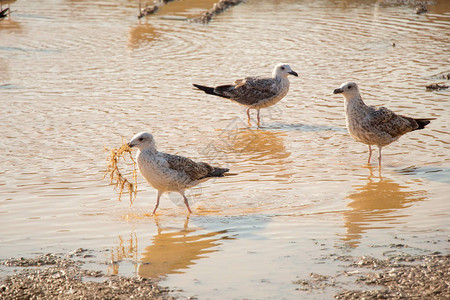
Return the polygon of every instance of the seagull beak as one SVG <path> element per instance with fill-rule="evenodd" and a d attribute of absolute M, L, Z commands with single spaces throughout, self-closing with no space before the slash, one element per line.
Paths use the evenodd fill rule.
<path fill-rule="evenodd" d="M 333 93 L 334 94 L 336 94 L 343 93 L 343 89 L 342 88 L 338 88 L 334 90 Z"/>
<path fill-rule="evenodd" d="M 294 71 L 290 71 L 289 74 L 293 75 L 297 77 L 298 77 L 298 74 Z"/>
<path fill-rule="evenodd" d="M 130 142 L 126 144 L 131 148 L 136 145 L 132 144 L 132 142 Z"/>

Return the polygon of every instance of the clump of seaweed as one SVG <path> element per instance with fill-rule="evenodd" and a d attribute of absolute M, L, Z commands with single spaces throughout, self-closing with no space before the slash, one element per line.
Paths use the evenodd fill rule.
<path fill-rule="evenodd" d="M 119 189 L 119 202 L 120 200 L 124 189 L 127 189 L 130 199 L 130 205 L 133 205 L 134 200 L 136 199 L 137 191 L 137 173 L 136 162 L 132 156 L 132 149 L 122 140 L 122 145 L 118 148 L 109 149 L 105 147 L 106 150 L 111 152 L 108 158 L 108 163 L 106 171 L 104 178 L 109 174 L 110 178 L 110 184 L 114 186 L 115 189 Z M 133 164 L 132 181 L 126 178 L 123 173 L 119 169 L 119 160 L 122 158 L 125 162 L 127 154 Z"/>

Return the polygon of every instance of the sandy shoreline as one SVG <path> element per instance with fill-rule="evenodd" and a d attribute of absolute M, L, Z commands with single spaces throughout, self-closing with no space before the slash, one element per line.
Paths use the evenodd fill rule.
<path fill-rule="evenodd" d="M 354 282 L 358 285 L 359 289 L 348 289 L 344 286 L 340 285 L 341 291 L 333 296 L 338 299 L 447 299 L 450 294 L 450 256 L 437 253 L 428 255 L 398 255 L 384 259 L 379 259 L 368 256 L 359 257 L 347 256 L 340 256 L 335 259 L 349 263 L 346 269 L 339 277 L 343 276 L 353 278 Z M 318 274 L 311 274 L 311 280 L 300 280 L 296 283 L 306 287 L 306 290 L 317 289 L 322 289 L 333 285 L 336 281 L 336 277 L 326 276 Z"/>
<path fill-rule="evenodd" d="M 127 277 L 105 274 L 100 271 L 94 271 L 83 269 L 83 259 L 85 249 L 79 249 L 66 255 L 62 255 L 50 253 L 32 258 L 12 258 L 4 260 L 0 263 L 8 267 L 21 268 L 21 270 L 11 275 L 1 279 L 0 294 L 0 299 L 119 299 L 174 299 L 168 295 L 169 290 L 158 285 L 156 280 L 136 277 Z"/>
<path fill-rule="evenodd" d="M 84 263 L 82 259 L 86 250 L 79 249 L 66 255 L 54 254 L 50 253 L 32 258 L 13 258 L 2 260 L 1 264 L 5 267 L 21 268 L 12 275 L 1 278 L 0 299 L 50 299 L 54 298 L 79 299 L 176 299 L 168 294 L 172 291 L 158 285 L 158 280 L 136 277 L 128 277 L 104 274 L 100 271 L 92 271 L 81 268 Z M 323 290 L 330 287 L 337 287 L 339 291 L 334 297 L 340 299 L 446 299 L 450 293 L 450 255 L 444 255 L 436 253 L 428 255 L 400 255 L 381 260 L 367 256 L 362 257 L 340 256 L 335 259 L 348 263 L 352 271 L 346 271 L 335 277 L 311 273 L 310 278 L 293 282 L 300 295 L 306 295 L 315 290 Z M 356 289 L 346 289 L 342 284 L 336 285 L 339 276 L 350 276 L 360 288 Z"/>

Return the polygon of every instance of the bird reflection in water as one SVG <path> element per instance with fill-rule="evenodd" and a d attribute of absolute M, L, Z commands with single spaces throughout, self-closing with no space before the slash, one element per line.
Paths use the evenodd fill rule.
<path fill-rule="evenodd" d="M 156 40 L 164 34 L 177 30 L 177 26 L 168 26 L 159 20 L 162 18 L 167 19 L 172 19 L 171 22 L 175 22 L 176 20 L 183 21 L 198 15 L 198 11 L 209 10 L 217 0 L 192 0 L 190 1 L 174 1 L 169 4 L 171 5 L 159 5 L 158 3 L 159 8 L 156 16 L 151 15 L 145 18 L 142 18 L 137 26 L 132 27 L 129 33 L 128 44 L 129 49 L 136 49 L 142 46 L 150 43 Z M 146 2 L 142 0 L 142 7 L 146 7 Z M 157 2 L 164 2 L 162 1 L 154 1 Z M 153 4 L 148 6 L 153 7 Z"/>
<path fill-rule="evenodd" d="M 209 254 L 218 251 L 217 246 L 221 245 L 220 240 L 229 239 L 233 239 L 226 235 L 227 230 L 205 233 L 196 233 L 199 229 L 188 228 L 189 217 L 186 219 L 183 230 L 174 230 L 170 228 L 164 228 L 159 225 L 158 217 L 154 219 L 158 228 L 158 233 L 152 239 L 152 244 L 146 247 L 142 253 L 141 262 L 138 268 L 138 275 L 147 278 L 155 278 L 171 274 L 184 273 L 184 270 L 195 264 L 197 260 L 209 257 Z"/>
<path fill-rule="evenodd" d="M 427 198 L 425 190 L 413 190 L 405 184 L 401 185 L 390 179 L 381 177 L 373 177 L 372 166 L 367 166 L 370 172 L 367 182 L 363 185 L 356 185 L 354 193 L 350 194 L 347 198 L 351 200 L 346 206 L 350 209 L 343 213 L 345 225 L 347 231 L 342 238 L 349 247 L 358 247 L 359 241 L 367 230 L 372 229 L 392 228 L 399 223 L 398 219 L 409 216 L 404 211 L 402 214 L 402 209 L 410 207 L 416 202 L 425 200 Z"/>
<path fill-rule="evenodd" d="M 136 49 L 143 45 L 149 44 L 160 36 L 161 34 L 154 26 L 148 23 L 148 21 L 145 21 L 131 28 L 129 32 L 128 43 L 128 49 Z"/>
<path fill-rule="evenodd" d="M 16 2 L 16 0 L 0 0 L 0 21 L 8 17 L 9 19 L 10 17 L 11 9 L 10 4 Z M 6 8 L 2 5 L 7 5 L 7 7 Z"/>
<path fill-rule="evenodd" d="M 286 179 L 293 175 L 291 166 L 292 160 L 288 159 L 291 154 L 286 148 L 284 144 L 284 139 L 287 133 L 266 130 L 243 128 L 241 126 L 243 121 L 239 119 L 236 121 L 232 122 L 226 128 L 222 129 L 216 138 L 203 148 L 199 149 L 199 153 L 211 161 L 216 161 L 221 162 L 226 161 L 231 163 L 236 170 L 237 164 L 244 168 L 237 172 L 240 174 L 239 178 L 243 179 L 242 174 L 248 172 L 254 174 L 267 174 L 273 177 Z"/>
<path fill-rule="evenodd" d="M 17 21 L 16 22 L 14 18 L 11 18 L 11 9 L 10 4 L 11 4 L 17 1 L 15 0 L 0 0 L 0 31 L 7 34 L 12 33 L 22 33 L 23 29 L 21 23 Z"/>
<path fill-rule="evenodd" d="M 207 258 L 209 253 L 219 251 L 215 248 L 221 244 L 219 240 L 235 239 L 227 235 L 227 230 L 206 233 L 196 234 L 201 228 L 188 228 L 189 218 L 184 222 L 183 229 L 179 230 L 173 228 L 160 226 L 158 217 L 154 217 L 155 223 L 157 227 L 157 234 L 152 237 L 152 243 L 143 250 L 140 262 L 138 258 L 138 239 L 134 231 L 130 235 L 129 240 L 120 236 L 118 246 L 114 247 L 111 252 L 110 263 L 108 269 L 108 274 L 119 275 L 119 270 L 120 262 L 125 259 L 129 259 L 136 263 L 135 273 L 141 277 L 150 278 L 155 278 L 171 274 L 183 273 L 183 270 L 187 269 L 198 260 L 203 258 Z"/>
<path fill-rule="evenodd" d="M 238 125 L 243 121 L 239 119 L 239 121 L 234 121 L 232 122 L 218 134 L 217 139 L 212 141 L 203 151 L 198 151 L 207 154 L 212 154 L 216 153 L 225 155 L 232 155 L 236 154 L 245 159 L 249 158 L 248 155 L 252 159 L 271 159 L 282 160 L 290 156 L 292 154 L 286 150 L 284 143 L 284 137 L 286 134 L 282 132 L 276 132 L 256 129 L 242 128 Z"/>
<path fill-rule="evenodd" d="M 138 251 L 138 240 L 134 230 L 130 234 L 128 239 L 121 236 L 118 237 L 119 241 L 118 246 L 114 247 L 110 253 L 111 257 L 110 258 L 110 263 L 108 266 L 108 274 L 112 274 L 117 275 L 119 274 L 119 262 L 125 259 L 132 259 L 132 261 L 137 261 Z"/>

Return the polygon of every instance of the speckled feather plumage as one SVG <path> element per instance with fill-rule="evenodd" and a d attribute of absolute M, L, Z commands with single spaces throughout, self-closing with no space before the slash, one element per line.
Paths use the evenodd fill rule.
<path fill-rule="evenodd" d="M 212 87 L 195 84 L 192 85 L 208 94 L 225 98 L 247 107 L 247 120 L 250 127 L 250 109 L 254 109 L 257 110 L 257 126 L 260 127 L 260 109 L 274 105 L 284 98 L 288 93 L 290 84 L 289 82 L 288 75 L 299 76 L 296 72 L 292 70 L 290 66 L 286 64 L 277 64 L 273 70 L 272 77 L 247 77 L 235 81 L 234 84 Z"/>
<path fill-rule="evenodd" d="M 156 145 L 152 135 L 147 133 L 140 133 L 135 136 L 130 143 L 131 146 L 135 146 L 139 149 L 136 157 L 139 170 L 146 180 L 156 189 L 164 192 L 169 191 L 181 191 L 190 188 L 211 177 L 222 177 L 224 173 L 229 171 L 229 169 L 212 167 L 207 163 L 194 161 L 186 157 L 160 152 L 156 149 Z"/>
<path fill-rule="evenodd" d="M 178 191 L 190 188 L 211 177 L 220 177 L 229 169 L 215 168 L 204 162 L 197 162 L 185 157 L 160 152 L 153 150 L 146 149 L 138 152 L 137 159 L 139 170 L 146 180 L 155 188 L 162 191 Z"/>
<path fill-rule="evenodd" d="M 284 98 L 289 90 L 289 80 L 285 78 L 257 77 L 247 77 L 244 79 L 236 80 L 233 85 L 218 86 L 213 90 L 218 94 L 222 95 L 242 105 L 249 106 L 255 108 L 260 108 L 273 105 L 280 101 L 283 97 Z"/>
<path fill-rule="evenodd" d="M 214 171 L 219 168 L 211 167 L 208 163 L 204 162 L 196 162 L 188 158 L 180 156 L 163 153 L 164 158 L 167 160 L 170 169 L 175 170 L 178 172 L 182 172 L 188 176 L 191 181 L 196 181 L 204 179 L 209 177 L 213 177 Z"/>
<path fill-rule="evenodd" d="M 265 76 L 249 76 L 242 79 L 235 80 L 233 84 L 227 85 L 222 85 L 214 87 L 210 87 L 194 84 L 194 86 L 202 90 L 208 94 L 210 94 L 226 98 L 253 109 L 257 109 L 267 107 L 275 104 L 285 97 L 289 90 L 290 83 L 288 77 L 289 74 L 296 76 L 299 75 L 291 69 L 289 65 L 285 64 L 277 64 L 273 70 L 271 77 Z"/>
<path fill-rule="evenodd" d="M 432 118 L 418 119 L 396 114 L 390 110 L 384 107 L 367 106 L 361 98 L 357 84 L 353 82 L 342 83 L 340 88 L 334 90 L 333 94 L 343 94 L 345 100 L 344 104 L 347 129 L 351 136 L 357 141 L 367 144 L 369 148 L 369 153 L 368 162 L 369 164 L 372 154 L 372 145 L 376 145 L 379 150 L 378 163 L 381 168 L 381 152 L 383 147 L 395 141 L 405 134 L 412 131 L 422 129 L 429 124 Z"/>
<path fill-rule="evenodd" d="M 158 207 L 161 195 L 166 192 L 177 192 L 181 194 L 185 204 L 190 214 L 192 212 L 189 206 L 188 200 L 185 195 L 185 190 L 191 188 L 204 181 L 212 177 L 223 177 L 225 173 L 230 169 L 213 167 L 204 162 L 196 162 L 188 158 L 182 156 L 169 154 L 157 151 L 156 144 L 152 135 L 146 132 L 142 132 L 135 135 L 127 145 L 138 148 L 138 150 L 136 158 L 139 170 L 142 175 L 152 187 L 158 190 L 157 200 L 153 213 L 154 215 Z"/>
<path fill-rule="evenodd" d="M 357 99 L 351 99 L 346 105 L 346 111 L 347 127 L 350 134 L 358 141 L 370 145 L 384 146 L 389 144 L 401 137 L 403 135 L 414 130 L 418 129 L 419 126 L 415 120 L 411 118 L 396 114 L 385 107 L 366 106 L 360 97 Z"/>

